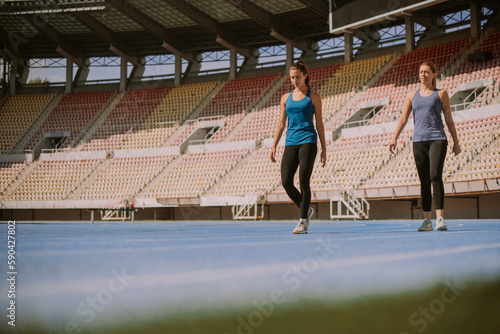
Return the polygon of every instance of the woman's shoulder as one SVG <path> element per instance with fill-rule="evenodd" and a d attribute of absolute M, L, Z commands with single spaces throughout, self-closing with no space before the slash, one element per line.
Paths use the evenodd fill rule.
<path fill-rule="evenodd" d="M 436 89 L 437 91 L 438 97 L 441 102 L 441 103 L 445 103 L 449 104 L 449 96 L 447 91 L 445 90 L 447 89 Z"/>
<path fill-rule="evenodd" d="M 283 94 L 281 98 L 281 101 L 286 101 L 290 95 L 291 93 L 289 92 L 284 94 Z"/>
<path fill-rule="evenodd" d="M 443 88 L 436 88 L 437 92 L 440 97 L 445 96 L 449 95 L 448 94 L 447 90 Z"/>
<path fill-rule="evenodd" d="M 311 99 L 321 99 L 321 98 L 320 94 L 316 92 L 311 90 L 310 95 Z"/>
<path fill-rule="evenodd" d="M 419 90 L 420 89 L 415 89 L 408 91 L 406 95 L 406 99 L 412 100 L 415 95 Z"/>

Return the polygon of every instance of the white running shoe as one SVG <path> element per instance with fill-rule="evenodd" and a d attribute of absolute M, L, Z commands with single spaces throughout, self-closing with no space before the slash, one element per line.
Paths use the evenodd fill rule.
<path fill-rule="evenodd" d="M 418 231 L 431 231 L 433 230 L 432 223 L 429 219 L 425 218 L 422 223 L 420 227 L 419 226 Z"/>
<path fill-rule="evenodd" d="M 306 234 L 308 233 L 307 228 L 307 219 L 300 218 L 298 223 L 294 230 L 293 231 L 294 234 Z"/>
<path fill-rule="evenodd" d="M 308 213 L 307 217 L 306 228 L 308 228 L 310 224 L 310 220 L 313 216 L 315 211 L 314 210 L 312 207 L 310 207 Z"/>
<path fill-rule="evenodd" d="M 443 217 L 439 217 L 436 221 L 436 230 L 446 231 L 447 230 L 447 226 L 445 221 Z"/>

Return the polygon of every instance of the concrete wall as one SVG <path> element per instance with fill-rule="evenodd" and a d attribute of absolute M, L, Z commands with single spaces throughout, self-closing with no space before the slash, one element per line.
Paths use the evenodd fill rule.
<path fill-rule="evenodd" d="M 480 218 L 495 218 L 500 219 L 500 193 L 489 195 L 483 195 L 479 197 L 479 210 L 478 208 Z"/>
<path fill-rule="evenodd" d="M 445 218 L 450 219 L 500 219 L 500 193 L 449 197 L 445 197 Z M 189 207 L 136 209 L 135 220 L 140 221 L 209 221 L 232 220 L 231 207 L 205 207 L 193 206 Z M 91 221 L 91 211 L 87 209 L 1 209 L 0 214 L 0 221 L 14 220 L 19 221 Z M 371 209 L 370 214 L 370 219 L 378 220 L 387 219 L 421 219 L 423 214 L 420 199 L 415 199 L 375 200 L 369 201 Z M 264 205 L 264 220 L 296 220 L 299 216 L 299 210 L 292 202 L 286 203 L 268 204 Z M 313 219 L 330 220 L 330 202 L 316 202 L 311 205 L 316 211 Z M 95 211 L 95 220 L 99 220 L 101 216 L 99 211 Z M 257 214 L 261 214 L 261 206 Z"/>

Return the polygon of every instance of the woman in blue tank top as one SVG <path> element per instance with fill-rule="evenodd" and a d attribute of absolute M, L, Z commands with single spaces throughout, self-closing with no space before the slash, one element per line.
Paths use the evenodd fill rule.
<path fill-rule="evenodd" d="M 317 141 L 318 135 L 321 143 L 321 161 L 324 167 L 326 163 L 326 147 L 324 129 L 322 118 L 322 104 L 320 95 L 311 91 L 307 67 L 301 60 L 290 67 L 290 78 L 295 90 L 283 95 L 281 99 L 281 110 L 280 119 L 276 129 L 271 154 L 271 161 L 275 162 L 276 149 L 281 137 L 288 118 L 285 146 L 281 164 L 281 171 L 282 183 L 288 195 L 300 210 L 300 219 L 293 233 L 298 234 L 305 234 L 315 210 L 310 207 L 311 195 L 310 180 L 317 151 Z M 294 185 L 294 175 L 299 167 L 300 192 Z M 315 117 L 317 132 L 314 126 Z"/>
<path fill-rule="evenodd" d="M 393 153 L 397 143 L 397 139 L 404 128 L 412 111 L 414 120 L 413 153 L 420 181 L 422 205 L 424 213 L 424 219 L 418 231 L 433 231 L 431 219 L 432 190 L 434 194 L 434 201 L 436 212 L 436 230 L 448 230 L 443 216 L 444 202 L 444 187 L 442 177 L 443 168 L 448 144 L 440 112 L 443 111 L 446 124 L 453 140 L 453 151 L 456 156 L 461 152 L 458 137 L 451 112 L 449 96 L 446 90 L 436 88 L 436 78 L 437 68 L 433 62 L 428 61 L 421 64 L 419 71 L 421 86 L 416 92 L 411 92 L 406 96 L 401 117 L 397 125 L 393 139 L 389 146 L 389 151 Z"/>

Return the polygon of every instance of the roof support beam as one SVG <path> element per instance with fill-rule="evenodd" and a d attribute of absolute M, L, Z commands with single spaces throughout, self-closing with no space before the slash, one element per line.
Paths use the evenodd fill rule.
<path fill-rule="evenodd" d="M 293 30 L 291 26 L 284 24 L 274 17 L 268 12 L 259 7 L 252 3 L 246 0 L 225 0 L 233 5 L 252 17 L 256 21 L 260 24 L 267 28 L 271 30 L 271 36 L 285 43 L 291 43 L 295 47 L 303 51 L 310 51 L 306 43 L 302 43 L 297 41 L 293 39 Z"/>
<path fill-rule="evenodd" d="M 66 58 L 66 76 L 65 91 L 66 95 L 67 93 L 71 93 L 73 90 L 74 83 L 73 82 L 73 64 L 70 58 Z"/>
<path fill-rule="evenodd" d="M 16 55 L 19 51 L 19 47 L 18 47 L 20 43 L 26 43 L 27 39 L 12 33 L 7 33 L 2 29 L 0 27 L 0 55 L 5 58 L 9 58 L 13 62 L 19 62 L 20 64 L 25 63 Z M 18 44 L 12 45 L 14 41 Z"/>
<path fill-rule="evenodd" d="M 434 23 L 431 17 L 427 16 L 423 17 L 423 16 L 412 15 L 412 18 L 414 22 L 419 24 L 427 28 L 427 29 L 434 28 L 438 28 Z"/>
<path fill-rule="evenodd" d="M 71 53 L 67 51 L 67 48 L 62 47 L 58 45 L 56 51 L 64 57 L 68 59 L 73 63 L 77 64 L 79 67 L 83 67 L 84 65 L 83 59 L 75 56 Z"/>
<path fill-rule="evenodd" d="M 242 55 L 246 58 L 254 58 L 254 57 L 249 49 L 243 49 L 237 46 L 231 42 L 227 40 L 224 36 L 217 35 L 216 42 L 230 50 L 233 50 L 238 53 Z"/>
<path fill-rule="evenodd" d="M 16 94 L 17 90 L 17 83 L 26 83 L 29 73 L 29 67 L 28 62 L 24 59 L 20 58 L 14 50 L 19 51 L 18 45 L 12 45 L 12 41 L 15 40 L 21 42 L 26 42 L 27 40 L 20 36 L 11 33 L 7 34 L 4 30 L 0 28 L 0 56 L 6 59 L 10 59 L 9 93 L 12 95 Z"/>
<path fill-rule="evenodd" d="M 373 27 L 365 27 L 365 29 L 357 29 L 353 31 L 354 36 L 359 39 L 363 41 L 361 48 L 364 48 L 375 47 L 378 45 L 380 38 L 380 34 L 377 30 L 372 28 Z M 345 37 L 345 32 L 344 35 Z"/>
<path fill-rule="evenodd" d="M 481 6 L 477 3 L 471 0 L 470 4 L 471 30 L 471 36 L 476 36 L 480 34 L 481 30 Z"/>
<path fill-rule="evenodd" d="M 405 52 L 409 52 L 413 50 L 415 46 L 415 36 L 414 25 L 414 21 L 412 16 L 408 16 L 406 17 L 405 18 L 405 41 L 406 39 L 405 48 Z"/>
<path fill-rule="evenodd" d="M 22 66 L 24 66 L 24 61 L 18 57 L 16 53 L 18 53 L 13 50 L 12 46 L 12 42 L 11 42 L 14 38 L 13 34 L 7 34 L 4 30 L 0 28 L 0 45 L 1 43 L 0 51 L 0 55 L 5 58 L 11 59 L 11 63 L 15 62 Z"/>
<path fill-rule="evenodd" d="M 109 43 L 109 49 L 118 56 L 123 57 L 129 62 L 135 65 L 139 65 L 140 63 L 137 58 L 132 56 L 128 55 L 128 51 L 130 50 L 130 46 L 124 41 L 120 39 L 108 28 L 89 14 L 81 12 L 74 12 L 73 15 L 86 26 L 93 31 L 102 39 L 107 43 Z"/>
<path fill-rule="evenodd" d="M 138 64 L 134 64 L 134 65 L 129 77 L 129 83 L 135 79 L 139 80 L 143 77 L 145 70 L 145 66 L 146 60 L 145 62 L 145 57 L 140 57 L 138 60 Z"/>
<path fill-rule="evenodd" d="M 27 63 L 27 62 L 22 63 L 18 62 L 13 62 L 12 64 L 11 62 L 10 73 L 10 94 L 13 95 L 17 93 L 18 82 L 20 84 L 25 84 L 27 81 L 29 73 L 29 67 Z"/>
<path fill-rule="evenodd" d="M 191 55 L 182 51 L 185 43 L 173 33 L 157 22 L 126 1 L 122 0 L 107 0 L 110 3 L 141 25 L 153 35 L 162 41 L 162 46 L 166 49 L 174 54 L 179 55 L 190 62 L 195 62 L 195 58 Z"/>
<path fill-rule="evenodd" d="M 83 59 L 76 56 L 76 49 L 74 45 L 63 37 L 51 26 L 48 23 L 43 15 L 27 15 L 27 20 L 34 26 L 44 35 L 50 40 L 57 45 L 56 51 L 66 58 L 70 59 L 71 61 L 79 66 L 83 66 Z"/>
<path fill-rule="evenodd" d="M 328 18 L 329 12 L 329 6 L 325 1 L 319 0 L 298 0 L 308 6 L 309 8 L 325 18 Z"/>
<path fill-rule="evenodd" d="M 79 84 L 83 84 L 86 80 L 90 71 L 89 67 L 90 63 L 88 58 L 82 60 L 82 66 L 79 65 L 76 75 L 73 78 L 73 62 L 70 57 L 66 57 L 66 76 L 65 93 L 73 92 L 74 87 Z"/>
<path fill-rule="evenodd" d="M 85 59 L 84 60 L 84 66 L 80 66 L 78 69 L 76 74 L 74 78 L 74 83 L 76 84 L 83 83 L 87 80 L 90 69 L 89 70 L 90 62 L 88 58 L 87 58 Z"/>
<path fill-rule="evenodd" d="M 222 24 L 189 3 L 182 0 L 162 0 L 175 7 L 196 22 L 202 27 L 209 32 L 216 35 L 216 42 L 231 50 L 234 50 L 242 55 L 246 57 L 252 57 L 250 50 L 238 47 L 238 43 L 239 37 L 234 33 L 228 29 Z"/>
<path fill-rule="evenodd" d="M 344 34 L 345 51 L 344 56 L 344 64 L 348 64 L 352 61 L 353 57 L 353 32 L 346 31 Z"/>
<path fill-rule="evenodd" d="M 135 76 L 135 73 L 142 73 L 144 68 L 144 64 L 142 60 L 137 57 L 129 55 L 129 51 L 131 48 L 126 41 L 119 38 L 106 26 L 89 14 L 81 12 L 72 13 L 76 18 L 90 29 L 96 33 L 96 35 L 109 44 L 109 50 L 121 57 L 121 62 L 126 64 L 128 62 L 134 64 L 134 70 L 131 77 Z M 75 83 L 85 80 L 88 75 L 89 69 L 88 62 L 82 66 L 79 66 L 79 70 L 75 79 Z M 136 68 L 142 68 L 142 72 L 135 72 Z M 123 88 L 122 79 L 120 87 Z M 126 77 L 125 79 L 124 83 L 127 83 Z"/>

